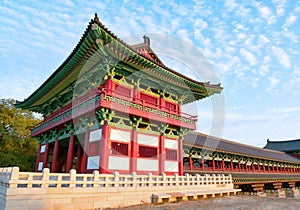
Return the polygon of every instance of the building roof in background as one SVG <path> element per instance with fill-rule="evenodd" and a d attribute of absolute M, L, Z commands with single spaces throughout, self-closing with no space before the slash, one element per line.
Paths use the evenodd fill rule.
<path fill-rule="evenodd" d="M 275 150 L 279 151 L 288 152 L 300 151 L 300 139 L 295 139 L 297 140 L 293 140 L 277 141 L 273 141 L 267 140 L 267 143 L 265 147 L 263 148 Z"/>

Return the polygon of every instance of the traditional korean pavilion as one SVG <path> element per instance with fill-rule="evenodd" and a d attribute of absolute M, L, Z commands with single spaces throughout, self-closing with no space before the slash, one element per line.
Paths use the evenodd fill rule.
<path fill-rule="evenodd" d="M 91 20 L 77 45 L 69 56 L 58 68 L 35 92 L 22 102 L 17 102 L 15 107 L 29 110 L 43 114 L 44 119 L 40 124 L 33 128 L 32 135 L 40 144 L 36 164 L 36 171 L 40 171 L 44 168 L 50 168 L 51 172 L 67 172 L 71 169 L 75 169 L 80 173 L 91 172 L 98 169 L 102 173 L 112 173 L 116 171 L 126 174 L 134 172 L 138 174 L 146 174 L 150 172 L 154 174 L 165 174 L 183 173 L 183 147 L 182 142 L 186 133 L 196 129 L 197 116 L 192 116 L 181 112 L 181 106 L 221 92 L 220 84 L 213 84 L 196 81 L 165 66 L 150 47 L 150 37 L 143 36 L 145 42 L 134 45 L 129 45 L 120 39 L 105 27 L 95 14 L 95 18 Z"/>

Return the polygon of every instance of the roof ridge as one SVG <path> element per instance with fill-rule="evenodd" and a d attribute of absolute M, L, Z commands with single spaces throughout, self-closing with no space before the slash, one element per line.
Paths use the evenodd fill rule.
<path fill-rule="evenodd" d="M 225 142 L 233 143 L 234 144 L 244 146 L 250 148 L 252 148 L 262 150 L 266 150 L 277 153 L 284 154 L 282 153 L 287 154 L 284 152 L 275 150 L 264 148 L 259 147 L 251 145 L 249 145 L 242 143 L 237 142 L 214 136 L 212 136 L 208 134 L 201 133 L 196 131 L 192 132 L 190 132 L 195 134 L 197 135 L 199 134 L 203 136 L 211 137 L 211 138 Z"/>
<path fill-rule="evenodd" d="M 296 141 L 300 141 L 300 139 L 295 139 L 293 140 L 281 140 L 277 141 L 275 140 L 276 141 L 272 140 L 274 141 L 267 140 L 267 143 L 284 143 Z"/>

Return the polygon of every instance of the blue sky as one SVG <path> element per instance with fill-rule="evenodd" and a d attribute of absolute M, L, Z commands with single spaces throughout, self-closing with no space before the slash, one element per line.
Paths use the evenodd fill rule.
<path fill-rule="evenodd" d="M 38 1 L 30 0 L 26 1 L 16 0 L 12 1 L 0 0 L 0 98 L 13 98 L 19 100 L 24 100 L 50 76 L 71 52 L 79 40 L 91 18 L 97 13 L 103 24 L 121 38 L 141 34 L 159 33 L 178 38 L 192 45 L 208 59 L 224 88 L 223 94 L 219 96 L 197 102 L 199 119 L 198 130 L 205 133 L 211 133 L 212 118 L 221 119 L 225 116 L 225 121 L 220 123 L 221 137 L 239 142 L 262 147 L 266 144 L 266 139 L 274 140 L 295 139 L 300 138 L 300 46 L 299 42 L 300 32 L 300 2 L 291 0 L 246 1 L 228 0 L 206 1 L 202 0 L 188 1 L 82 1 L 69 0 L 59 1 Z M 221 116 L 216 115 L 213 110 L 214 104 L 211 100 L 224 98 L 225 104 L 224 111 Z M 176 70 L 180 65 L 174 64 L 170 59 L 164 58 L 166 64 Z M 134 43 L 142 42 L 141 38 Z"/>

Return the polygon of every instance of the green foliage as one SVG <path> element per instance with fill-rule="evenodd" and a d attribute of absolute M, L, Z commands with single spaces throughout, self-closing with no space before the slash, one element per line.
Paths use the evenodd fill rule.
<path fill-rule="evenodd" d="M 10 99 L 0 99 L 0 167 L 19 166 L 21 171 L 33 171 L 35 166 L 35 162 L 38 148 L 38 143 L 34 139 L 30 137 L 32 127 L 40 122 L 40 119 L 35 118 L 32 112 L 26 110 L 18 109 L 14 107 L 14 100 Z"/>

